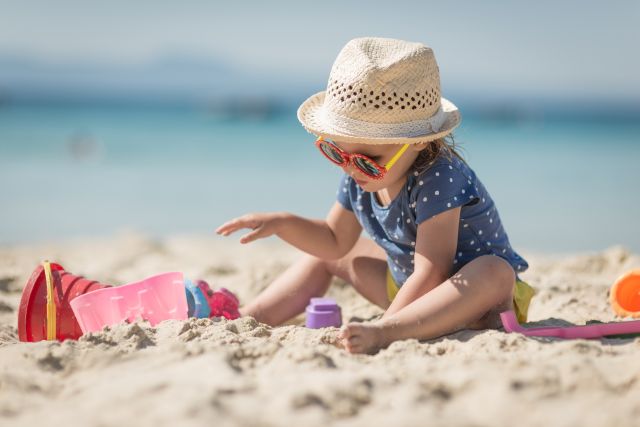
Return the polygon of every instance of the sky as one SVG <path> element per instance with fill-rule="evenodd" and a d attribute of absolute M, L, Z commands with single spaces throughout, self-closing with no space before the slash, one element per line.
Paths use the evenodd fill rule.
<path fill-rule="evenodd" d="M 542 0 L 533 2 L 481 1 L 468 0 L 451 2 L 411 1 L 376 2 L 372 1 L 255 1 L 237 0 L 225 2 L 204 1 L 116 0 L 97 2 L 62 0 L 0 1 L 0 57 L 22 58 L 49 66 L 68 64 L 118 68 L 138 67 L 170 57 L 206 61 L 259 74 L 284 76 L 284 81 L 301 82 L 323 90 L 332 63 L 340 49 L 349 39 L 366 35 L 397 38 L 423 42 L 433 48 L 440 67 L 443 90 L 489 97 L 511 95 L 600 100 L 640 101 L 640 60 L 637 43 L 640 39 L 640 1 L 560 1 Z"/>

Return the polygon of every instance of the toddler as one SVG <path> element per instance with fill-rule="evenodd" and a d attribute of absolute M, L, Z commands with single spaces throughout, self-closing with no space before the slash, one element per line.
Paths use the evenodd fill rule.
<path fill-rule="evenodd" d="M 434 338 L 464 328 L 494 328 L 500 326 L 499 313 L 514 308 L 520 321 L 525 321 L 533 290 L 517 276 L 529 266 L 512 248 L 493 200 L 477 176 L 456 151 L 450 134 L 460 123 L 462 117 L 454 104 L 441 96 L 439 70 L 432 49 L 422 44 L 383 38 L 359 38 L 350 41 L 340 52 L 331 70 L 326 91 L 311 96 L 298 109 L 298 119 L 309 132 L 317 136 L 315 144 L 321 154 L 344 171 L 335 202 L 324 220 L 303 218 L 289 213 L 251 213 L 232 220 L 217 228 L 217 233 L 227 235 L 243 228 L 253 229 L 239 240 L 244 243 L 275 235 L 309 255 L 290 267 L 256 298 L 239 311 L 269 325 L 278 325 L 303 312 L 311 297 L 323 296 L 335 275 L 349 282 L 364 298 L 386 310 L 380 319 L 369 323 L 348 323 L 340 330 L 340 339 L 346 350 L 353 353 L 372 353 L 396 340 Z M 369 237 L 360 236 L 363 228 Z"/>

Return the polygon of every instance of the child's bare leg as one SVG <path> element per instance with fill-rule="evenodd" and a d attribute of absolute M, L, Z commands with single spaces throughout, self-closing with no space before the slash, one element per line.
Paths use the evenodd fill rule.
<path fill-rule="evenodd" d="M 263 323 L 271 325 L 278 325 L 302 313 L 312 297 L 317 297 L 325 294 L 334 275 L 339 277 L 353 285 L 357 291 L 370 301 L 384 308 L 388 307 L 389 303 L 386 293 L 386 264 L 384 251 L 368 238 L 360 238 L 352 250 L 344 257 L 338 260 L 327 261 L 311 256 L 307 256 L 292 265 L 249 304 L 241 308 L 240 312 L 244 316 L 248 315 Z"/>
<path fill-rule="evenodd" d="M 496 256 L 482 256 L 470 262 L 452 277 L 426 294 L 404 307 L 392 316 L 374 323 L 351 323 L 343 328 L 341 335 L 347 350 L 354 353 L 370 353 L 387 346 L 393 341 L 410 338 L 423 339 L 433 338 L 453 332 L 473 323 L 475 327 L 481 326 L 477 321 L 482 318 L 487 326 L 495 322 L 484 315 L 491 310 L 510 301 L 515 280 L 514 271 L 506 261 Z"/>
<path fill-rule="evenodd" d="M 292 318 L 301 313 L 309 302 L 310 298 L 323 295 L 327 290 L 330 284 L 331 276 L 322 260 L 306 255 L 300 260 L 294 263 L 278 277 L 252 301 L 240 309 L 241 316 L 251 316 L 260 322 L 275 326 L 280 324 Z"/>

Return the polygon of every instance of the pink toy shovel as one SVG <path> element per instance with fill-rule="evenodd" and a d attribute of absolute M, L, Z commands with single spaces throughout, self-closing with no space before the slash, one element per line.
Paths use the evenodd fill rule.
<path fill-rule="evenodd" d="M 188 308 L 185 290 L 183 273 L 173 272 L 156 275 L 141 281 L 121 286 L 104 288 L 87 293 L 71 300 L 70 304 L 83 333 L 99 331 L 106 325 L 112 325 L 126 321 L 131 322 L 141 319 L 149 321 L 152 326 L 164 320 L 171 319 L 186 320 L 188 313 Z"/>
<path fill-rule="evenodd" d="M 614 336 L 628 334 L 636 334 L 640 333 L 640 320 L 634 321 L 629 321 L 602 323 L 597 323 L 584 325 L 561 327 L 545 327 L 525 328 L 518 323 L 515 313 L 512 311 L 507 311 L 500 314 L 503 325 L 506 331 L 520 333 L 527 336 L 548 337 L 554 337 L 568 339 L 575 339 L 579 338 L 588 339 L 606 337 L 614 338 Z"/>

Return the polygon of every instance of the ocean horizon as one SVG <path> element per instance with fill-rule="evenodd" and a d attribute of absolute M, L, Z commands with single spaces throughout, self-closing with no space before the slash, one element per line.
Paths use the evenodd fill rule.
<path fill-rule="evenodd" d="M 143 104 L 7 103 L 0 105 L 0 245 L 64 240 L 86 236 L 106 236 L 130 228 L 155 237 L 186 233 L 211 234 L 220 223 L 247 212 L 281 210 L 318 218 L 323 217 L 333 203 L 341 172 L 316 152 L 312 137 L 298 124 L 293 104 L 261 103 L 213 104 L 206 108 L 183 105 L 157 107 Z M 640 199 L 637 186 L 640 181 L 640 122 L 633 111 L 608 114 L 555 114 L 551 111 L 503 108 L 469 111 L 462 108 L 463 122 L 454 134 L 464 156 L 493 196 L 514 248 L 541 252 L 596 251 L 618 244 L 640 252 L 640 229 L 636 222 L 640 213 Z"/>

